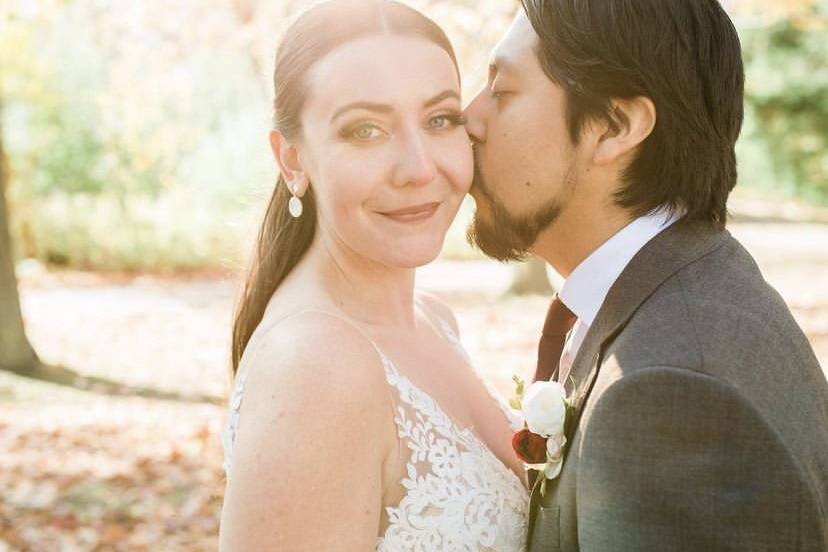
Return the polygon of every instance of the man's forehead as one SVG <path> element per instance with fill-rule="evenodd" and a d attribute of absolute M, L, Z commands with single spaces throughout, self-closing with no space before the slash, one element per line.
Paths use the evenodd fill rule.
<path fill-rule="evenodd" d="M 523 61 L 532 54 L 537 43 L 537 35 L 522 9 L 516 16 L 506 33 L 493 50 L 490 63 L 499 69 L 506 69 Z"/>

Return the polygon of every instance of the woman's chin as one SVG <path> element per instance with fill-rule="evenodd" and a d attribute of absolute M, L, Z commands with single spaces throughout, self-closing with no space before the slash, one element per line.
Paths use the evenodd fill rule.
<path fill-rule="evenodd" d="M 386 261 L 386 265 L 395 266 L 401 268 L 415 269 L 426 265 L 432 262 L 438 258 L 442 249 L 442 240 L 437 244 L 425 244 L 414 246 L 410 244 L 406 245 L 401 244 L 397 247 L 389 246 L 390 257 Z"/>

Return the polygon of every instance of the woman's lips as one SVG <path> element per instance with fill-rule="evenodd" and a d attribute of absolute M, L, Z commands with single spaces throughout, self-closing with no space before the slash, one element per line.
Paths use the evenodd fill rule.
<path fill-rule="evenodd" d="M 392 211 L 378 213 L 397 222 L 417 222 L 425 220 L 429 218 L 435 214 L 440 205 L 439 201 Z"/>

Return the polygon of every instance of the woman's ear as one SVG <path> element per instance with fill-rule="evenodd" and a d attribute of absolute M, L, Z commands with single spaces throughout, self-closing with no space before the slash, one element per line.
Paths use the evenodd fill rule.
<path fill-rule="evenodd" d="M 603 134 L 599 139 L 594 154 L 594 162 L 598 165 L 607 165 L 615 162 L 636 148 L 651 134 L 656 122 L 656 109 L 651 99 L 643 96 L 639 96 L 629 99 L 612 99 L 613 117 L 616 124 L 608 125 Z"/>
<path fill-rule="evenodd" d="M 299 153 L 296 146 L 287 141 L 287 140 L 281 132 L 273 130 L 270 133 L 270 142 L 272 150 L 280 171 L 291 193 L 296 196 L 301 197 L 306 193 L 309 184 L 309 180 L 305 171 L 299 159 Z"/>

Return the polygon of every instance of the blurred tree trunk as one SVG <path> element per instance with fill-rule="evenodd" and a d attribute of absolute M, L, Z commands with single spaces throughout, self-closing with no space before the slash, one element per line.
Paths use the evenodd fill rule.
<path fill-rule="evenodd" d="M 114 395 L 139 396 L 160 399 L 225 404 L 224 398 L 201 395 L 192 395 L 186 396 L 175 393 L 143 387 L 125 385 L 106 378 L 82 375 L 73 370 L 41 362 L 25 334 L 14 266 L 6 192 L 10 177 L 10 170 L 3 143 L 2 118 L 0 116 L 0 370 L 26 377 L 91 391 Z M 2 115 L 2 101 L 0 101 L 0 115 Z"/>
<path fill-rule="evenodd" d="M 25 335 L 16 280 L 9 227 L 9 215 L 5 195 L 9 177 L 9 169 L 3 145 L 2 128 L 0 123 L 0 369 L 18 372 L 36 371 L 40 364 L 38 358 Z M 0 104 L 0 114 L 3 108 Z"/>
<path fill-rule="evenodd" d="M 546 264 L 544 260 L 537 257 L 532 257 L 529 261 L 516 265 L 514 270 L 512 283 L 508 292 L 512 294 L 522 295 L 527 294 L 551 294 L 554 290 L 549 280 L 546 270 Z"/>

